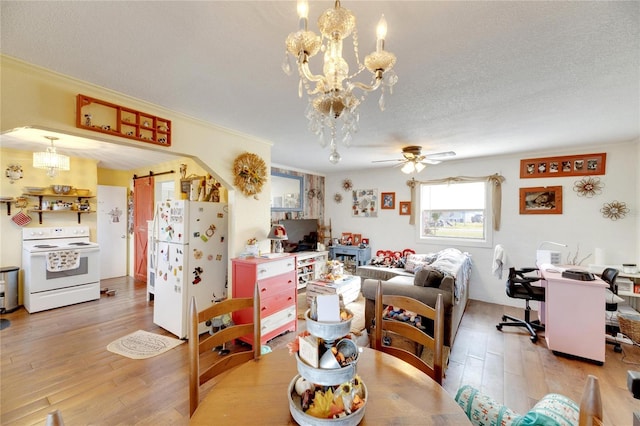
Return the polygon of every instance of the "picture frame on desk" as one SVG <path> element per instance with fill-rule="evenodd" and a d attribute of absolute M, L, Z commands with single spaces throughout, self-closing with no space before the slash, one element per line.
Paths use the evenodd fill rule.
<path fill-rule="evenodd" d="M 362 240 L 362 235 L 360 234 L 353 234 L 353 245 L 358 246 L 361 244 Z"/>
<path fill-rule="evenodd" d="M 562 186 L 549 186 L 547 187 L 530 187 L 520 188 L 520 195 L 519 199 L 520 205 L 520 214 L 562 214 Z"/>
<path fill-rule="evenodd" d="M 343 245 L 352 245 L 353 243 L 353 238 L 352 233 L 349 233 L 343 232 L 341 236 L 340 244 Z"/>

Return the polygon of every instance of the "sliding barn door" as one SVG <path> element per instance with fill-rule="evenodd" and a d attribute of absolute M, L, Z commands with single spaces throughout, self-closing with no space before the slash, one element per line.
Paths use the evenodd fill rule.
<path fill-rule="evenodd" d="M 148 236 L 147 221 L 153 219 L 154 205 L 154 177 L 146 177 L 142 178 L 134 179 L 134 271 L 134 279 L 141 281 L 146 282 L 147 278 L 147 254 Z"/>

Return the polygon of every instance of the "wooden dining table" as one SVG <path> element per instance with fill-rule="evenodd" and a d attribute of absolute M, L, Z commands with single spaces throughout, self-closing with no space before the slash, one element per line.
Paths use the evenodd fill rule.
<path fill-rule="evenodd" d="M 390 355 L 368 348 L 363 348 L 357 363 L 357 373 L 367 387 L 367 401 L 361 425 L 391 424 L 432 425 L 470 425 L 470 421 L 451 395 L 427 375 L 409 364 Z M 211 389 L 201 402 L 190 420 L 190 425 L 297 425 L 290 413 L 288 391 L 291 382 L 298 373 L 295 356 L 290 355 L 287 348 L 282 348 L 237 367 L 225 375 Z"/>

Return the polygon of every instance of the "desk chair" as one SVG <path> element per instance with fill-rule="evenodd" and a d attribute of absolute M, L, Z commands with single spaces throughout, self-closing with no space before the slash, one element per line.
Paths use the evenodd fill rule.
<path fill-rule="evenodd" d="M 239 298 L 229 299 L 216 303 L 202 311 L 198 312 L 195 297 L 191 299 L 189 310 L 189 358 L 190 362 L 189 375 L 189 387 L 190 417 L 194 413 L 199 403 L 200 395 L 200 386 L 219 374 L 245 362 L 260 358 L 261 353 L 260 332 L 260 302 L 258 286 L 256 285 L 253 298 Z M 253 323 L 232 325 L 218 331 L 213 334 L 200 338 L 198 330 L 200 323 L 204 323 L 213 318 L 248 308 L 253 308 Z M 248 335 L 253 335 L 253 348 L 240 351 L 235 351 L 230 354 L 212 359 L 211 353 L 213 349 L 235 339 Z M 206 362 L 206 367 L 201 369 L 201 359 Z"/>
<path fill-rule="evenodd" d="M 525 316 L 524 320 L 507 315 L 502 316 L 502 322 L 496 325 L 496 328 L 501 331 L 503 326 L 510 326 L 525 327 L 531 336 L 530 339 L 532 343 L 536 343 L 538 338 L 536 330 L 544 331 L 544 326 L 537 320 L 531 322 L 530 317 L 531 309 L 529 303 L 531 300 L 545 302 L 545 291 L 544 287 L 536 286 L 532 286 L 531 283 L 539 281 L 540 277 L 525 276 L 525 274 L 538 270 L 535 268 L 524 268 L 517 271 L 513 266 L 509 270 L 509 275 L 506 284 L 506 294 L 512 298 L 522 299 L 526 300 Z"/>
<path fill-rule="evenodd" d="M 618 311 L 618 300 L 622 300 L 617 297 L 618 289 L 615 282 L 619 272 L 616 268 L 605 268 L 601 275 L 601 279 L 609 284 L 609 288 L 610 292 L 607 292 L 605 310 L 606 310 L 607 318 L 614 318 L 614 313 Z M 606 324 L 606 333 L 615 337 L 619 330 L 619 326 L 617 326 L 617 318 L 613 324 Z M 607 345 L 608 344 L 614 345 L 614 351 L 618 353 L 622 353 L 622 348 L 620 343 L 614 340 L 606 340 Z"/>
<path fill-rule="evenodd" d="M 443 375 L 444 327 L 444 304 L 442 294 L 438 294 L 435 309 L 415 299 L 406 296 L 394 295 L 382 295 L 382 281 L 378 281 L 375 304 L 375 330 L 373 348 L 396 357 L 412 365 L 427 374 L 439 384 L 442 385 Z M 423 318 L 433 320 L 433 337 L 411 323 L 393 319 L 383 319 L 383 311 L 385 306 L 393 306 L 393 308 L 400 308 L 410 311 Z M 412 341 L 419 346 L 425 347 L 433 352 L 433 366 L 431 366 L 420 357 L 405 349 L 383 344 L 383 333 L 389 331 Z"/>

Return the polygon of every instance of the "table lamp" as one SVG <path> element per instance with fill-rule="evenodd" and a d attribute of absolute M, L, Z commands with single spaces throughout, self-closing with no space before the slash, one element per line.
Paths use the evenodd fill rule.
<path fill-rule="evenodd" d="M 283 253 L 284 251 L 282 241 L 288 239 L 286 230 L 284 226 L 280 224 L 273 224 L 267 238 L 274 241 L 275 246 L 274 251 L 276 253 Z"/>

